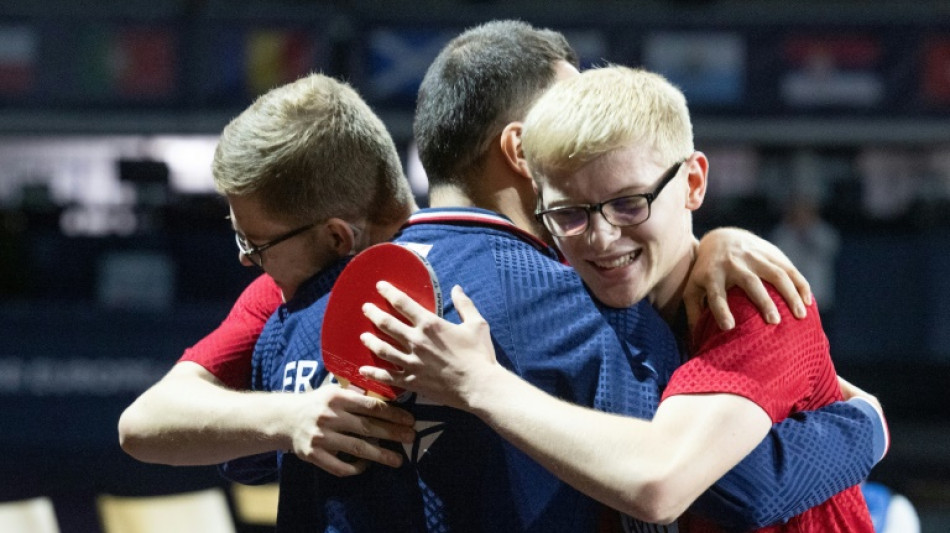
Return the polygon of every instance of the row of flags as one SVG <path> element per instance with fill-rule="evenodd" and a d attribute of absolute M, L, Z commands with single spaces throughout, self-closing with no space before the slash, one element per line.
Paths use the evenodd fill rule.
<path fill-rule="evenodd" d="M 344 67 L 332 66 L 329 40 L 319 27 L 211 27 L 196 40 L 169 26 L 89 26 L 62 32 L 31 25 L 0 25 L 0 101 L 46 101 L 76 103 L 145 102 L 170 103 L 185 101 L 208 104 L 241 102 L 310 72 L 346 68 L 346 76 L 373 102 L 385 104 L 411 104 L 426 69 L 443 45 L 462 29 L 370 28 Z M 686 31 L 636 30 L 625 36 L 610 30 L 582 29 L 564 31 L 582 57 L 583 67 L 611 62 L 642 66 L 663 73 L 684 90 L 692 106 L 741 109 L 755 102 L 792 109 L 832 108 L 855 109 L 905 108 L 909 98 L 917 108 L 930 109 L 950 106 L 950 32 L 894 39 L 870 29 L 825 34 L 788 28 L 780 34 L 764 37 L 752 31 Z"/>
<path fill-rule="evenodd" d="M 0 100 L 34 100 L 73 103 L 108 103 L 116 101 L 166 103 L 196 93 L 207 101 L 245 100 L 311 72 L 326 68 L 320 52 L 326 48 L 312 31 L 281 28 L 248 29 L 241 31 L 217 31 L 199 45 L 191 47 L 182 32 L 167 27 L 88 27 L 52 34 L 30 26 L 0 26 Z M 183 59 L 197 49 L 201 51 L 193 63 L 187 64 Z"/>

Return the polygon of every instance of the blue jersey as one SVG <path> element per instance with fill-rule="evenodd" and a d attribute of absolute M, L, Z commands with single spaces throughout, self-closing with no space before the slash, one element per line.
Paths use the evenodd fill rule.
<path fill-rule="evenodd" d="M 555 252 L 494 213 L 476 209 L 428 209 L 416 214 L 395 241 L 424 250 L 444 289 L 462 285 L 491 326 L 498 361 L 544 391 L 571 402 L 636 417 L 652 417 L 662 389 L 681 359 L 670 330 L 646 302 L 620 311 L 595 304 L 574 271 L 560 263 Z M 562 482 L 498 436 L 473 415 L 410 396 L 400 401 L 417 419 L 417 441 L 403 450 L 407 459 L 399 470 L 375 464 L 362 475 L 339 479 L 290 455 L 283 457 L 278 531 L 580 531 L 596 530 L 598 504 Z M 320 358 L 320 328 L 327 298 L 304 292 L 302 305 L 285 306 L 267 325 L 254 355 L 254 385 L 266 390 L 303 391 L 318 387 L 329 378 Z M 776 443 L 769 440 L 740 472 L 738 483 L 741 499 L 736 500 L 734 491 L 712 495 L 730 505 L 722 514 L 740 515 L 756 504 L 743 477 L 754 476 L 757 487 L 775 479 L 757 470 L 773 468 L 785 474 L 781 437 Z M 448 295 L 444 295 L 446 319 L 460 321 Z M 826 498 L 848 485 L 830 491 Z"/>
<path fill-rule="evenodd" d="M 646 303 L 622 311 L 597 306 L 574 271 L 560 262 L 554 250 L 517 229 L 506 219 L 484 210 L 460 210 L 425 210 L 415 215 L 396 241 L 424 250 L 445 291 L 457 284 L 463 287 L 490 324 L 498 361 L 546 392 L 571 402 L 648 418 L 655 412 L 661 389 L 680 360 L 673 336 L 655 311 Z M 595 528 L 600 505 L 558 479 L 500 437 L 473 415 L 411 396 L 401 404 L 417 418 L 417 442 L 404 450 L 408 460 L 398 469 L 374 465 L 364 475 L 339 479 L 292 457 L 285 457 L 281 470 L 281 530 L 294 523 L 309 531 L 589 531 Z M 263 374 L 266 390 L 303 391 L 320 385 L 328 376 L 319 356 L 320 330 L 327 297 L 268 324 L 255 352 L 256 377 Z M 455 323 L 461 321 L 447 294 L 444 316 Z"/>
<path fill-rule="evenodd" d="M 261 365 L 266 364 L 261 358 L 261 354 L 276 354 L 282 351 L 287 338 L 293 334 L 297 311 L 305 309 L 329 293 L 337 278 L 351 258 L 346 257 L 326 267 L 300 285 L 292 299 L 279 307 L 275 313 L 270 316 L 255 347 L 256 356 L 252 358 L 251 390 L 270 390 L 269 385 L 265 386 Z M 219 472 L 229 480 L 250 485 L 268 483 L 277 481 L 281 455 L 271 452 L 235 459 L 219 465 Z M 301 370 L 306 372 L 306 365 L 301 365 Z"/>

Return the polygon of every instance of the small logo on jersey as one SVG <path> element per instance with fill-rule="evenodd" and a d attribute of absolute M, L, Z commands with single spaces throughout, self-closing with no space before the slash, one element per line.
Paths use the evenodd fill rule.
<path fill-rule="evenodd" d="M 417 420 L 414 426 L 416 433 L 416 440 L 412 443 L 404 443 L 403 447 L 407 457 L 411 460 L 413 464 L 418 464 L 429 449 L 442 434 L 446 426 L 446 423 L 435 421 Z"/>
<path fill-rule="evenodd" d="M 313 381 L 321 368 L 321 364 L 317 361 L 307 360 L 291 361 L 286 364 L 283 375 L 282 388 L 283 392 L 307 392 L 314 389 Z"/>
<path fill-rule="evenodd" d="M 432 244 L 425 244 L 409 242 L 404 242 L 400 243 L 397 243 L 415 252 L 424 258 L 427 257 L 433 246 Z"/>
<path fill-rule="evenodd" d="M 448 424 L 441 420 L 426 420 L 417 418 L 414 427 L 416 433 L 416 437 L 413 443 L 404 443 L 403 448 L 407 458 L 414 464 L 418 464 L 425 455 L 447 428 Z M 410 397 L 399 400 L 405 404 L 442 406 L 417 395 L 413 394 Z"/>

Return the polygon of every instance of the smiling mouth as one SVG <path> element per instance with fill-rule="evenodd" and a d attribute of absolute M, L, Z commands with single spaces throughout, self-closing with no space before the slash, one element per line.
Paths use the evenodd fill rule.
<path fill-rule="evenodd" d="M 621 268 L 633 263 L 641 254 L 643 250 L 638 250 L 610 260 L 600 260 L 590 261 L 598 268 L 607 270 Z"/>

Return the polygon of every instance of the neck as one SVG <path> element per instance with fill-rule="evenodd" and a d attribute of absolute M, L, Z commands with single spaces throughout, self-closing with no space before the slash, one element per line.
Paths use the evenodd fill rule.
<path fill-rule="evenodd" d="M 650 300 L 663 318 L 669 325 L 674 326 L 683 303 L 683 294 L 695 261 L 698 247 L 698 240 L 693 236 L 672 269 L 656 287 L 650 296 Z"/>
<path fill-rule="evenodd" d="M 519 228 L 539 238 L 545 239 L 545 235 L 528 210 L 526 204 L 533 205 L 533 191 L 528 191 L 530 198 L 526 199 L 524 190 L 518 190 L 515 183 L 507 186 L 494 186 L 486 187 L 479 191 L 467 192 L 456 186 L 440 186 L 430 190 L 429 203 L 431 207 L 476 207 L 492 211 L 506 216 Z"/>
<path fill-rule="evenodd" d="M 477 207 L 493 211 L 506 216 L 519 228 L 545 241 L 550 241 L 546 231 L 535 220 L 533 216 L 536 200 L 532 180 L 510 164 L 502 151 L 499 142 L 491 143 L 488 150 L 476 165 L 472 166 L 466 179 L 468 186 L 446 185 L 436 187 L 430 190 L 430 206 L 435 207 Z"/>
<path fill-rule="evenodd" d="M 357 235 L 357 244 L 356 249 L 359 251 L 374 244 L 388 241 L 392 239 L 405 222 L 408 217 L 418 209 L 414 201 L 409 205 L 407 205 L 403 218 L 398 218 L 391 222 L 367 222 L 365 228 L 365 237 L 361 238 Z"/>

